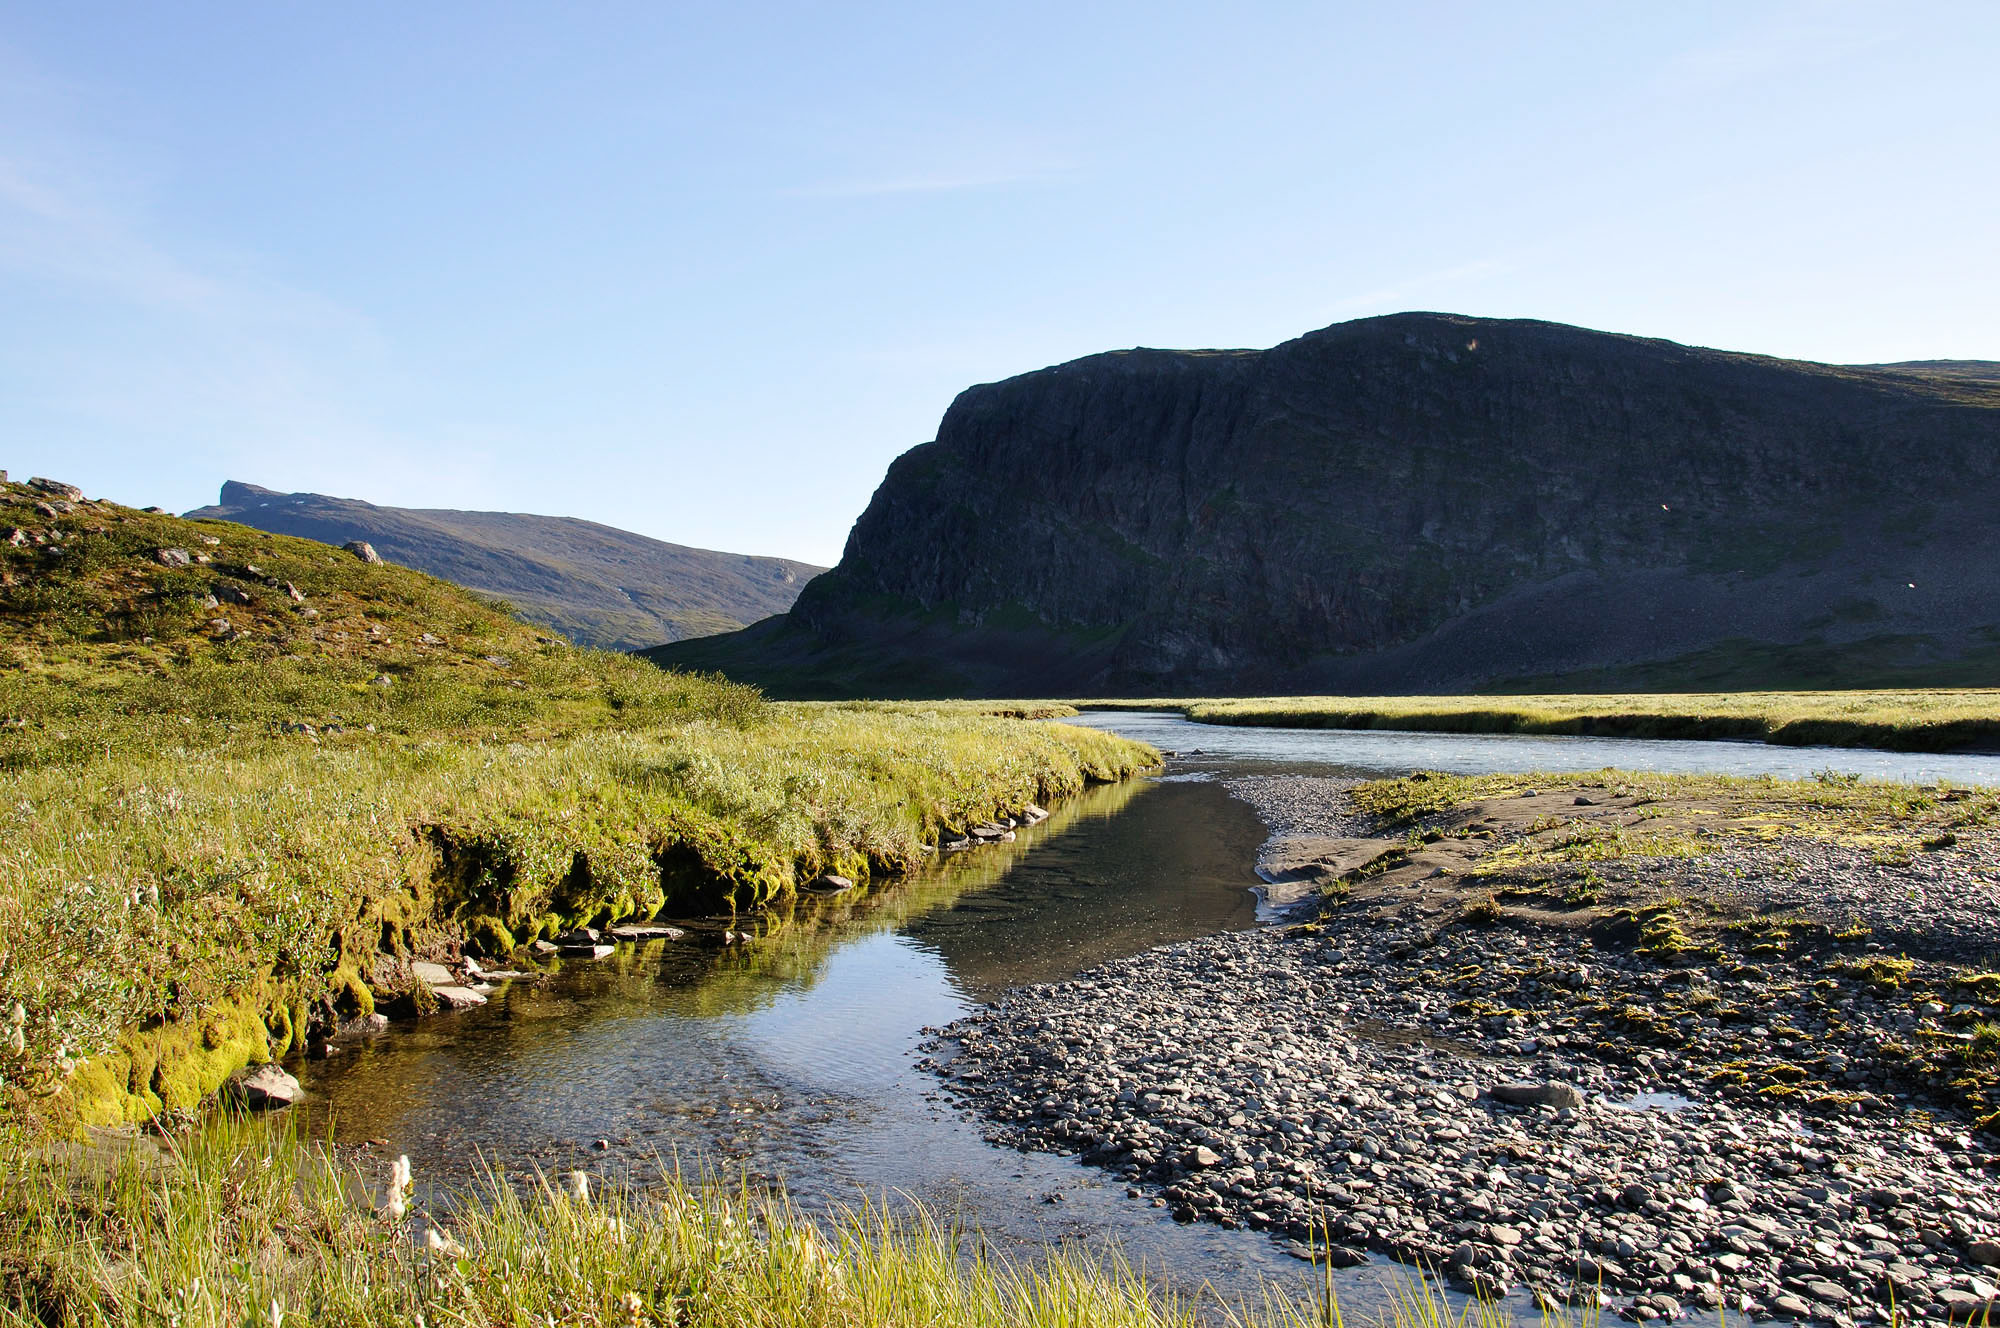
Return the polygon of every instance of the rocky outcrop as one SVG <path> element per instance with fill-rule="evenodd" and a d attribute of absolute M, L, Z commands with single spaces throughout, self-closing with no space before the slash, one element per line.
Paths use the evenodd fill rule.
<path fill-rule="evenodd" d="M 1339 324 L 1265 351 L 1129 351 L 1100 355 L 963 392 L 931 441 L 899 457 L 854 528 L 839 567 L 811 583 L 787 618 L 655 652 L 664 663 L 721 669 L 785 694 L 1029 695 L 1454 690 L 1534 679 L 1668 686 L 1959 680 L 1999 661 L 2000 365 L 1830 366 L 1735 354 L 1537 322 L 1413 314 Z"/>

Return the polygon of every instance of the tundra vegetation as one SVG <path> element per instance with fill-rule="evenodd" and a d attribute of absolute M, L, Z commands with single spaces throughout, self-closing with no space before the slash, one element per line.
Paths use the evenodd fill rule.
<path fill-rule="evenodd" d="M 423 1007 L 410 960 L 506 950 L 583 923 L 761 908 L 822 871 L 861 880 L 914 867 L 942 834 L 1147 767 L 1151 750 L 1104 733 L 997 718 L 981 706 L 774 706 L 752 689 L 573 646 L 444 581 L 310 541 L 91 501 L 62 485 L 5 485 L 0 498 L 0 1002 L 7 1019 L 0 1071 L 10 1112 L 74 1124 L 135 1119 L 194 1106 L 241 1066 L 299 1052 L 309 1036 L 394 1002 Z"/>
<path fill-rule="evenodd" d="M 1796 746 L 1827 745 L 1930 752 L 2000 748 L 2000 690 L 1985 688 L 1629 694 L 1402 696 L 1311 696 L 1244 698 L 1087 700 L 1076 703 L 1094 708 L 1179 710 L 1192 720 L 1206 724 L 1303 728 L 1607 736 L 1632 738 L 1749 740 Z"/>

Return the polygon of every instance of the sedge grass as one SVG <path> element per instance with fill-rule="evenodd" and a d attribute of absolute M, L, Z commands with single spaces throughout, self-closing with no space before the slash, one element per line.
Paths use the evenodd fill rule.
<path fill-rule="evenodd" d="M 16 1138 L 0 1158 L 0 1323 L 28 1325 L 172 1325 L 176 1328 L 282 1328 L 286 1322 L 369 1328 L 389 1324 L 712 1326 L 922 1325 L 926 1328 L 1188 1328 L 1217 1321 L 1247 1328 L 1324 1328 L 1344 1322 L 1330 1274 L 1319 1294 L 1267 1295 L 1259 1306 L 1233 1305 L 1164 1288 L 1111 1254 L 1058 1246 L 1015 1261 L 920 1209 L 868 1204 L 815 1221 L 777 1196 L 689 1177 L 672 1167 L 623 1185 L 495 1175 L 422 1213 L 382 1203 L 385 1175 L 365 1174 L 278 1123 L 222 1115 L 154 1150 L 144 1135 L 117 1151 L 33 1147 Z M 1391 1328 L 1500 1328 L 1505 1311 L 1475 1302 L 1454 1307 L 1431 1285 L 1399 1277 L 1377 1321 Z"/>

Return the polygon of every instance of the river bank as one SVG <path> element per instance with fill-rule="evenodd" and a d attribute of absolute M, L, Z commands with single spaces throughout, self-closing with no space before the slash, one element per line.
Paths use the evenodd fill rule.
<path fill-rule="evenodd" d="M 1828 746 L 1933 753 L 2000 750 L 2000 690 L 1985 688 L 1907 688 L 1874 690 L 1429 696 L 1309 696 L 1129 700 L 1085 699 L 1070 704 L 1094 709 L 1175 710 L 1201 724 L 1313 729 L 1386 730 L 1473 734 L 1531 734 L 1655 739 L 1757 741 L 1786 746 Z"/>
<path fill-rule="evenodd" d="M 949 1028 L 934 1046 L 946 1083 L 1016 1147 L 1072 1153 L 1127 1178 L 1133 1197 L 1194 1220 L 1260 1228 L 1293 1243 L 1330 1237 L 1338 1263 L 1384 1254 L 1447 1272 L 1460 1286 L 1492 1296 L 1518 1286 L 1555 1303 L 1603 1299 L 1633 1319 L 1673 1317 L 1703 1305 L 1849 1325 L 1889 1316 L 1962 1319 L 1991 1302 L 2000 1253 L 1993 1124 L 1999 978 L 1991 974 L 1996 865 L 1991 794 L 1855 784 L 1623 777 L 1416 778 L 1372 784 L 1275 778 L 1233 782 L 1278 833 L 1265 852 L 1266 875 L 1308 881 L 1323 910 L 1309 922 L 1187 942 L 1112 963 L 1071 981 L 1023 989 Z"/>
<path fill-rule="evenodd" d="M 69 1128 L 193 1109 L 246 1065 L 296 1057 L 359 1020 L 437 1010 L 441 999 L 416 965 L 504 955 L 590 926 L 769 907 L 823 877 L 858 882 L 909 871 L 968 829 L 1151 767 L 1152 750 L 1114 735 L 994 717 L 983 704 L 781 706 L 723 678 L 669 673 L 628 656 L 584 649 L 513 618 L 504 605 L 382 559 L 364 544 L 345 548 L 98 500 L 55 480 L 11 485 L 0 472 L 0 521 L 15 528 L 0 557 L 0 1113 Z"/>

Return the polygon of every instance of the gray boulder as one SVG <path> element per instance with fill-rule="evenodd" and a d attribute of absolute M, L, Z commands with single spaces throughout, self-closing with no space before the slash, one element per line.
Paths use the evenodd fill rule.
<path fill-rule="evenodd" d="M 1494 1100 L 1515 1105 L 1569 1108 L 1581 1106 L 1584 1100 L 1581 1092 L 1571 1085 L 1553 1082 L 1525 1082 L 1494 1085 L 1487 1092 Z"/>
<path fill-rule="evenodd" d="M 43 477 L 32 477 L 29 482 L 30 487 L 38 491 L 71 501 L 82 501 L 85 493 L 77 486 Z"/>

